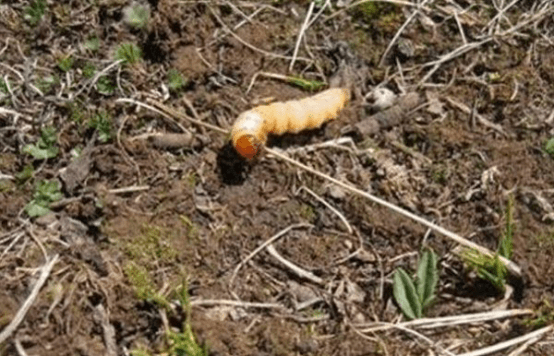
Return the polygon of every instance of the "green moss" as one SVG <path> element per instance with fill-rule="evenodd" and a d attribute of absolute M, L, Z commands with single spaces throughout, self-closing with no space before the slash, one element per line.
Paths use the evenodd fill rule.
<path fill-rule="evenodd" d="M 163 308 L 170 309 L 170 305 L 166 298 L 156 292 L 156 288 L 154 283 L 148 272 L 144 266 L 140 266 L 133 262 L 128 262 L 124 267 L 124 271 L 132 286 L 138 299 L 154 303 Z"/>
<path fill-rule="evenodd" d="M 313 207 L 309 205 L 305 204 L 302 204 L 299 211 L 299 215 L 304 219 L 309 222 L 311 222 L 315 219 L 316 215 Z"/>
<path fill-rule="evenodd" d="M 125 249 L 128 256 L 133 260 L 142 265 L 147 265 L 154 261 L 161 261 L 166 263 L 173 262 L 177 255 L 177 253 L 173 248 L 170 243 L 173 237 L 168 232 L 157 226 L 145 225 L 141 229 L 141 235 L 137 237 L 131 242 L 126 245 Z"/>

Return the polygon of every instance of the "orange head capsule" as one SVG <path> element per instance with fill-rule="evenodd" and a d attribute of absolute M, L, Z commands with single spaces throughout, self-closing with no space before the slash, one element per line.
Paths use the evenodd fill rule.
<path fill-rule="evenodd" d="M 238 153 L 243 157 L 250 160 L 255 157 L 258 152 L 259 145 L 255 143 L 255 139 L 250 135 L 243 135 L 238 137 L 234 143 L 235 148 Z"/>

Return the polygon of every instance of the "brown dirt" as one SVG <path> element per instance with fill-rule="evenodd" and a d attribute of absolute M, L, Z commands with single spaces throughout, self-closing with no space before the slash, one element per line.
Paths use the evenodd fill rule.
<path fill-rule="evenodd" d="M 546 315 L 545 324 L 553 324 L 554 268 L 553 157 L 545 152 L 544 143 L 554 135 L 551 121 L 554 69 L 551 15 L 518 30 L 524 35 L 499 38 L 443 64 L 424 85 L 417 85 L 431 67 L 423 65 L 463 45 L 455 18 L 445 14 L 446 2 L 431 1 L 440 7 L 413 21 L 401 35 L 413 44 L 414 56 L 402 57 L 395 48 L 380 68 L 380 57 L 412 9 L 389 4 L 357 6 L 325 20 L 341 9 L 326 10 L 306 33 L 293 70 L 288 72 L 289 61 L 270 54 L 291 55 L 309 3 L 304 1 L 273 1 L 271 6 L 245 2 L 219 4 L 150 0 L 151 18 L 145 29 L 134 29 L 123 22 L 126 2 L 104 1 L 85 6 L 77 2 L 49 3 L 40 23 L 32 27 L 24 17 L 28 2 L 0 4 L 1 27 L 0 78 L 8 78 L 12 93 L 0 90 L 0 107 L 21 114 L 0 113 L 0 330 L 8 325 L 29 294 L 47 255 L 60 254 L 60 259 L 22 323 L 0 347 L 2 354 L 26 353 L 52 355 L 108 353 L 107 326 L 114 329 L 115 354 L 172 353 L 169 332 L 183 332 L 183 324 L 190 321 L 194 335 L 210 354 L 343 355 L 440 353 L 459 340 L 464 342 L 450 352 L 461 353 L 517 337 L 533 330 L 526 317 L 420 332 L 437 343 L 438 347 L 398 330 L 362 335 L 352 323 L 395 322 L 402 316 L 392 296 L 392 275 L 398 266 L 414 272 L 419 251 L 428 246 L 440 256 L 441 268 L 436 301 L 426 313 L 432 317 L 492 310 L 502 297 L 451 254 L 456 244 L 412 221 L 264 153 L 252 162 L 242 162 L 228 144 L 226 136 L 180 121 L 197 139 L 193 148 L 154 148 L 140 136 L 152 132 L 180 132 L 179 126 L 155 112 L 115 100 L 128 97 L 145 103 L 151 97 L 194 117 L 184 95 L 202 121 L 228 129 L 238 114 L 267 99 L 286 100 L 307 96 L 306 91 L 282 81 L 259 77 L 248 94 L 244 94 L 257 71 L 286 74 L 327 81 L 343 59 L 354 73 L 355 97 L 337 120 L 320 129 L 270 140 L 269 146 L 289 151 L 291 157 L 427 218 L 494 251 L 505 227 L 505 209 L 510 196 L 514 196 L 514 260 L 523 270 L 523 280 L 509 280 L 516 290 L 506 308 L 529 308 Z M 362 97 L 380 83 L 398 93 L 416 91 L 424 98 L 437 98 L 439 106 L 421 105 L 399 124 L 370 137 L 354 136 L 350 128 L 373 113 Z M 292 230 L 274 243 L 275 249 L 289 261 L 323 279 L 322 285 L 296 275 L 263 250 L 240 269 L 232 286 L 229 282 L 237 265 L 266 240 L 295 223 L 310 223 L 311 227 Z M 113 63 L 113 52 L 123 42 L 137 43 L 143 54 L 140 63 L 111 68 L 104 75 L 113 84 L 112 93 L 104 93 L 84 75 L 86 65 L 94 65 L 97 73 Z M 53 205 L 51 215 L 29 219 L 24 210 L 40 180 L 56 180 L 63 184 L 63 199 Z M 58 156 L 38 161 L 21 151 L 26 144 L 36 143 L 44 126 L 56 127 Z M 469 42 L 474 41 L 497 11 L 483 3 L 460 18 Z M 280 304 L 279 308 L 192 305 L 189 317 L 175 292 L 185 286 L 192 301 L 221 300 Z M 301 148 L 351 134 L 359 152 L 334 147 L 309 150 Z M 349 235 L 335 214 L 300 188 L 307 187 L 344 214 L 355 233 Z M 91 125 L 99 113 L 108 112 L 111 135 L 105 143 Z M 551 355 L 554 351 L 551 333 L 522 353 Z M 176 69 L 187 81 L 182 89 L 167 91 L 169 69 Z M 507 11 L 513 23 L 527 19 L 521 14 L 531 10 L 526 2 Z M 220 21 L 233 28 L 256 10 L 261 11 L 233 32 L 257 51 L 226 33 Z M 75 60 L 66 74 L 57 65 L 68 52 Z M 99 40 L 99 50 L 86 49 L 84 42 L 95 35 Z M 480 123 L 476 113 L 502 129 L 503 134 Z M 447 97 L 472 109 L 470 115 L 449 104 Z M 294 306 L 313 298 L 321 299 L 300 312 Z M 107 324 L 97 317 L 100 305 L 108 312 Z M 58 79 L 50 88 L 42 83 L 48 74 Z M 30 164 L 34 173 L 26 178 L 18 176 Z M 81 151 L 82 164 L 75 164 L 73 150 Z"/>

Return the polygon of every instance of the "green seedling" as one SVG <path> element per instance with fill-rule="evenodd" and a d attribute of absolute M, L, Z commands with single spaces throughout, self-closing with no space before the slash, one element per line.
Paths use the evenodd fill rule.
<path fill-rule="evenodd" d="M 24 9 L 24 19 L 32 26 L 36 26 L 40 22 L 46 11 L 46 0 L 35 0 L 29 6 Z"/>
<path fill-rule="evenodd" d="M 39 79 L 36 84 L 40 91 L 44 94 L 48 93 L 53 87 L 55 85 L 59 82 L 58 78 L 54 75 L 49 75 Z"/>
<path fill-rule="evenodd" d="M 98 137 L 101 142 L 104 143 L 111 139 L 112 135 L 112 122 L 110 117 L 106 111 L 100 111 L 94 115 L 89 122 L 89 127 L 96 129 L 98 133 Z"/>
<path fill-rule="evenodd" d="M 552 137 L 545 143 L 544 147 L 544 151 L 552 158 L 554 158 L 554 137 Z"/>
<path fill-rule="evenodd" d="M 98 51 L 100 47 L 100 40 L 96 37 L 90 37 L 90 38 L 86 40 L 84 45 L 85 47 L 86 48 L 91 51 L 94 52 Z"/>
<path fill-rule="evenodd" d="M 34 171 L 34 170 L 32 165 L 26 165 L 20 173 L 15 174 L 16 179 L 18 184 L 21 185 L 23 184 L 33 177 Z"/>
<path fill-rule="evenodd" d="M 312 92 L 316 91 L 326 86 L 326 83 L 324 82 L 319 81 L 315 80 L 309 80 L 298 77 L 290 76 L 292 77 L 287 77 L 287 81 L 291 84 L 292 84 L 301 88 L 304 90 Z"/>
<path fill-rule="evenodd" d="M 39 139 L 36 144 L 29 144 L 23 147 L 23 152 L 32 156 L 36 159 L 47 159 L 56 157 L 58 153 L 59 149 L 55 146 L 57 139 L 56 134 L 56 130 L 52 127 L 46 127 L 41 130 L 41 135 Z"/>
<path fill-rule="evenodd" d="M 97 80 L 96 84 L 96 88 L 99 93 L 107 96 L 112 95 L 115 91 L 115 85 L 111 79 L 106 76 L 102 76 Z"/>
<path fill-rule="evenodd" d="M 554 308 L 548 299 L 544 299 L 539 309 L 535 313 L 535 317 L 524 320 L 524 324 L 531 327 L 536 328 L 540 328 L 548 325 L 554 323 Z"/>
<path fill-rule="evenodd" d="M 170 305 L 168 301 L 164 296 L 157 293 L 155 287 L 154 283 L 145 267 L 138 265 L 133 262 L 130 262 L 124 266 L 124 271 L 134 289 L 136 297 L 141 300 L 155 304 L 166 309 L 170 309 Z"/>
<path fill-rule="evenodd" d="M 63 197 L 60 191 L 60 187 L 58 181 L 48 181 L 44 180 L 38 182 L 33 195 L 33 199 L 25 206 L 25 210 L 27 214 L 31 217 L 36 217 L 45 215 L 50 212 L 49 205 L 53 202 L 57 201 Z"/>
<path fill-rule="evenodd" d="M 62 58 L 58 61 L 58 68 L 64 72 L 68 72 L 72 67 L 74 62 L 73 56 L 69 55 Z"/>
<path fill-rule="evenodd" d="M 86 115 L 86 112 L 83 106 L 78 102 L 69 102 L 66 107 L 68 110 L 70 114 L 70 118 L 73 122 L 77 123 L 81 123 L 83 122 Z"/>
<path fill-rule="evenodd" d="M 187 81 L 186 80 L 178 70 L 174 69 L 170 69 L 167 74 L 168 84 L 169 89 L 174 92 L 178 92 L 182 89 L 187 85 Z"/>
<path fill-rule="evenodd" d="M 139 4 L 135 4 L 128 7 L 124 10 L 124 19 L 127 24 L 134 28 L 141 29 L 145 28 L 148 24 L 149 16 L 150 18 L 150 13 L 148 7 Z"/>
<path fill-rule="evenodd" d="M 199 344 L 194 334 L 190 323 L 191 307 L 186 284 L 181 284 L 181 288 L 177 291 L 178 299 L 186 314 L 186 318 L 183 324 L 182 332 L 176 332 L 170 331 L 168 337 L 170 347 L 169 352 L 170 355 L 186 356 L 208 356 L 208 351 L 207 346 Z"/>
<path fill-rule="evenodd" d="M 513 197 L 508 200 L 505 217 L 506 221 L 504 232 L 499 242 L 498 250 L 493 257 L 481 253 L 475 250 L 467 250 L 463 252 L 462 256 L 471 269 L 474 269 L 477 273 L 478 277 L 491 283 L 496 288 L 499 293 L 504 293 L 506 282 L 508 275 L 508 271 L 504 264 L 500 259 L 500 257 L 511 259 L 513 252 L 513 236 L 514 232 L 513 213 Z"/>
<path fill-rule="evenodd" d="M 9 93 L 9 81 L 7 81 L 2 78 L 0 78 L 0 92 L 7 94 Z"/>
<path fill-rule="evenodd" d="M 86 63 L 82 69 L 83 76 L 88 79 L 92 78 L 95 75 L 96 71 L 96 67 L 94 64 L 90 63 Z"/>
<path fill-rule="evenodd" d="M 142 51 L 140 49 L 136 44 L 130 43 L 124 43 L 117 47 L 115 54 L 115 59 L 124 61 L 122 63 L 133 64 L 138 63 L 141 59 L 142 55 Z"/>
<path fill-rule="evenodd" d="M 437 263 L 438 259 L 436 254 L 431 250 L 424 252 L 418 263 L 418 267 L 415 281 L 401 268 L 396 269 L 393 279 L 393 294 L 395 299 L 405 316 L 410 319 L 414 319 L 422 317 L 426 308 L 432 303 L 435 297 L 435 292 L 438 281 L 438 272 Z"/>

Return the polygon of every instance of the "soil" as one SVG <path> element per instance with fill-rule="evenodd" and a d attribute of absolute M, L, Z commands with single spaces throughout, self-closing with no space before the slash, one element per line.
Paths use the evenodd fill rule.
<path fill-rule="evenodd" d="M 210 354 L 231 355 L 407 355 L 463 353 L 518 337 L 554 322 L 554 208 L 554 152 L 545 145 L 553 137 L 554 59 L 552 3 L 521 2 L 495 17 L 500 11 L 487 2 L 475 4 L 431 1 L 412 19 L 414 7 L 373 2 L 357 5 L 352 1 L 317 1 L 310 18 L 322 11 L 304 33 L 293 67 L 289 70 L 300 29 L 310 9 L 309 1 L 225 2 L 160 0 L 134 3 L 112 0 L 92 2 L 4 1 L 0 7 L 0 248 L 0 330 L 8 327 L 30 294 L 46 261 L 57 254 L 58 260 L 21 323 L 0 345 L 1 354 L 63 355 L 146 354 L 178 354 L 176 335 L 190 336 Z M 240 113 L 262 103 L 303 98 L 313 93 L 288 82 L 259 74 L 248 92 L 255 74 L 262 72 L 327 82 L 345 65 L 351 72 L 352 100 L 336 119 L 316 130 L 270 138 L 268 146 L 326 174 L 408 210 L 495 252 L 505 234 L 509 201 L 513 206 L 513 261 L 523 269 L 522 277 L 507 278 L 513 293 L 505 296 L 476 274 L 455 252 L 458 245 L 440 234 L 264 151 L 252 161 L 241 160 L 229 143 L 229 137 L 181 118 L 152 110 L 152 99 L 187 116 L 228 130 Z M 419 331 L 427 340 L 399 328 L 366 333 L 363 326 L 375 322 L 395 323 L 406 320 L 393 296 L 393 274 L 400 267 L 413 273 L 423 250 L 432 249 L 439 258 L 439 278 L 434 302 L 424 312 L 429 318 L 503 309 L 529 309 L 534 312 L 513 318 Z M 386 115 L 379 116 L 380 129 L 361 135 L 354 128 L 377 112 L 367 94 L 382 86 L 399 95 L 416 91 L 422 103 L 385 126 Z M 61 197 L 50 204 L 50 214 L 32 218 L 26 208 L 37 196 L 37 184 L 44 180 L 60 183 Z M 55 127 L 55 157 L 35 158 L 24 147 L 38 144 L 42 128 Z M 301 277 L 265 249 L 249 258 L 249 254 L 285 228 L 291 228 L 272 244 L 283 259 L 317 277 Z M 554 335 L 551 331 L 519 354 L 553 355 Z M 141 53 L 136 62 L 114 64 L 118 46 L 134 43 Z M 150 134 L 178 133 L 188 132 L 183 145 L 145 140 Z M 149 18 L 140 29 L 129 22 L 130 7 L 148 8 Z M 476 43 L 488 40 L 434 67 L 438 59 L 468 43 Z M 44 13 L 34 24 L 33 10 L 45 3 Z M 352 145 L 346 143 L 317 144 L 350 137 Z M 352 232 L 329 206 L 343 215 Z"/>

